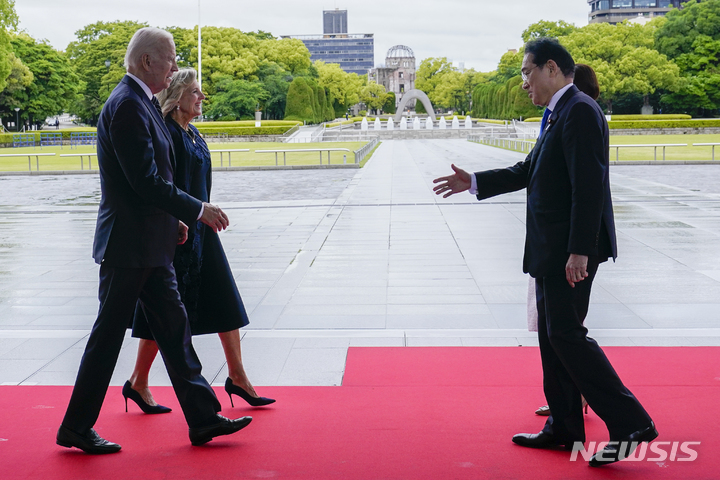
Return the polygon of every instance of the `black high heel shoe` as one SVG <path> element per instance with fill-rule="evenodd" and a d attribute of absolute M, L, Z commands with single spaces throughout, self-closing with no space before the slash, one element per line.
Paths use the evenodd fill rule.
<path fill-rule="evenodd" d="M 264 397 L 254 397 L 248 394 L 244 389 L 233 384 L 231 379 L 228 377 L 225 383 L 225 390 L 228 394 L 230 398 L 231 402 L 231 406 L 234 407 L 232 398 L 232 394 L 238 395 L 246 401 L 250 405 L 255 407 L 268 405 L 273 403 L 277 400 Z"/>
<path fill-rule="evenodd" d="M 139 392 L 133 389 L 130 382 L 127 380 L 122 389 L 122 394 L 125 400 L 126 412 L 128 411 L 127 404 L 128 397 L 135 402 L 145 414 L 155 414 L 168 413 L 172 411 L 171 408 L 160 405 L 152 406 L 145 402 Z"/>

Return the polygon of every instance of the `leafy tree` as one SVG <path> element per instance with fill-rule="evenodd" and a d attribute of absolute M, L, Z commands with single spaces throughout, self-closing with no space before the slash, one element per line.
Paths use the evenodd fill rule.
<path fill-rule="evenodd" d="M 18 18 L 14 8 L 15 0 L 0 0 L 0 92 L 6 87 L 6 78 L 10 75 L 14 65 L 14 61 L 12 58 L 12 49 L 10 45 L 10 38 L 9 31 L 17 28 L 18 22 Z"/>
<path fill-rule="evenodd" d="M 481 118 L 508 119 L 526 118 L 538 115 L 540 109 L 532 104 L 527 94 L 522 88 L 522 78 L 518 76 L 512 78 L 503 84 L 486 82 L 477 85 L 473 91 L 473 115 Z"/>
<path fill-rule="evenodd" d="M 309 83 L 308 77 L 295 77 L 289 87 L 287 98 L 285 114 L 285 119 L 304 121 L 312 124 L 315 120 L 314 105 L 317 101 L 315 94 Z"/>
<path fill-rule="evenodd" d="M 11 52 L 9 60 L 12 66 L 10 75 L 6 78 L 6 87 L 0 94 L 0 117 L 5 117 L 9 121 L 16 121 L 16 116 L 13 111 L 16 107 L 21 108 L 22 106 L 18 97 L 20 93 L 32 84 L 33 78 L 33 74 L 23 62 Z"/>
<path fill-rule="evenodd" d="M 75 99 L 77 95 L 79 80 L 66 56 L 61 52 L 56 51 L 46 43 L 39 43 L 26 34 L 22 33 L 12 37 L 11 42 L 15 55 L 27 68 L 29 72 L 25 72 L 20 63 L 14 62 L 17 78 L 13 80 L 14 84 L 11 90 L 3 92 L 0 108 L 4 115 L 11 114 L 12 109 L 19 105 L 21 109 L 21 117 L 33 123 L 41 124 L 47 117 L 57 115 L 65 111 Z"/>
<path fill-rule="evenodd" d="M 632 24 L 626 22 L 616 25 L 604 23 L 590 24 L 560 39 L 561 43 L 569 50 L 576 62 L 588 64 L 595 70 L 600 87 L 601 97 L 608 105 L 608 111 L 612 112 L 612 101 L 620 95 L 633 92 L 648 95 L 654 93 L 657 88 L 674 91 L 679 88 L 679 70 L 677 65 L 663 54 L 654 49 L 654 36 L 657 23 L 652 22 L 646 25 Z"/>
<path fill-rule="evenodd" d="M 453 70 L 452 64 L 446 57 L 436 58 L 431 57 L 422 60 L 417 70 L 416 75 L 415 88 L 420 90 L 427 94 L 434 105 L 433 97 L 435 89 L 442 80 L 444 74 Z"/>
<path fill-rule="evenodd" d="M 260 43 L 258 51 L 262 59 L 267 61 L 276 63 L 285 70 L 294 75 L 306 75 L 315 76 L 311 70 L 310 53 L 301 40 L 288 38 L 279 40 L 269 39 Z"/>
<path fill-rule="evenodd" d="M 312 75 L 309 51 L 299 39 L 276 39 L 270 34 L 262 31 L 246 33 L 234 28 L 224 27 L 203 27 L 202 32 L 202 71 L 203 89 L 210 97 L 216 92 L 216 82 L 226 76 L 256 82 L 262 74 L 261 70 L 265 64 L 275 64 L 282 70 L 291 75 Z M 168 29 L 173 34 L 179 59 L 178 66 L 191 66 L 197 69 L 197 28 L 187 29 L 173 27 Z"/>
<path fill-rule="evenodd" d="M 363 86 L 359 93 L 360 101 L 366 105 L 369 110 L 379 111 L 386 102 L 387 94 L 384 86 L 373 82 L 369 82 L 364 86 Z"/>
<path fill-rule="evenodd" d="M 386 100 L 382 107 L 383 112 L 387 114 L 392 114 L 396 113 L 396 96 L 394 92 L 387 92 Z"/>
<path fill-rule="evenodd" d="M 217 91 L 213 97 L 213 101 L 206 110 L 205 114 L 211 118 L 218 120 L 226 120 L 253 119 L 256 109 L 262 102 L 268 98 L 268 92 L 263 88 L 261 83 L 238 79 L 227 76 L 217 79 L 216 86 Z"/>
<path fill-rule="evenodd" d="M 70 111 L 89 123 L 95 124 L 104 103 L 112 91 L 125 74 L 124 59 L 128 44 L 136 30 L 149 25 L 131 21 L 117 21 L 115 22 L 99 22 L 86 26 L 75 33 L 77 40 L 70 43 L 67 49 L 67 54 L 80 80 L 80 98 L 71 106 Z M 106 61 L 110 62 L 107 68 Z"/>
<path fill-rule="evenodd" d="M 708 0 L 700 3 L 693 1 L 687 2 L 682 10 L 672 10 L 660 20 L 653 21 L 657 26 L 654 35 L 655 45 L 658 51 L 674 61 L 679 67 L 683 77 L 682 88 L 673 93 L 669 93 L 663 97 L 663 102 L 673 111 L 696 111 L 703 114 L 703 109 L 716 111 L 720 106 L 720 0 Z"/>
<path fill-rule="evenodd" d="M 258 74 L 261 83 L 268 94 L 268 96 L 262 104 L 262 108 L 265 113 L 265 118 L 270 119 L 282 119 L 284 115 L 288 90 L 293 77 L 278 65 L 274 63 L 264 62 L 260 67 Z"/>
<path fill-rule="evenodd" d="M 496 72 L 492 77 L 494 82 L 499 83 L 505 83 L 510 79 L 517 76 L 521 73 L 522 62 L 524 54 L 523 50 L 520 51 L 510 50 L 502 55 Z"/>
<path fill-rule="evenodd" d="M 326 89 L 334 109 L 334 117 L 339 117 L 343 115 L 349 107 L 356 104 L 360 101 L 359 94 L 364 83 L 361 77 L 354 73 L 348 73 L 342 70 L 338 64 L 328 63 L 318 60 L 312 64 L 318 74 L 318 84 Z"/>
<path fill-rule="evenodd" d="M 480 74 L 472 69 L 461 71 L 455 68 L 447 59 L 443 58 L 429 58 L 422 61 L 418 69 L 415 86 L 428 95 L 431 102 L 435 107 L 446 108 L 453 108 L 458 111 L 469 111 L 472 92 L 476 85 L 487 80 L 487 74 Z M 416 103 L 416 112 L 424 114 L 425 110 L 420 103 Z"/>
<path fill-rule="evenodd" d="M 579 28 L 574 25 L 561 20 L 556 22 L 541 20 L 540 21 L 530 25 L 522 34 L 522 38 L 524 43 L 538 38 L 545 37 L 557 38 L 571 34 Z"/>

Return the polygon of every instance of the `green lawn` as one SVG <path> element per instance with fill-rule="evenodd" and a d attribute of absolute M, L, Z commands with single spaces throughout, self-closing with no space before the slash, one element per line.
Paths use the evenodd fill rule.
<path fill-rule="evenodd" d="M 330 152 L 330 164 L 343 164 L 343 155 L 347 155 L 347 164 L 354 163 L 354 152 L 368 142 L 332 142 L 291 144 L 271 142 L 248 142 L 216 143 L 208 143 L 210 150 L 249 149 L 251 152 L 231 152 L 231 166 L 264 166 L 275 165 L 275 153 L 256 153 L 256 150 L 290 150 L 309 149 L 346 148 L 351 152 Z M 0 171 L 28 171 L 28 155 L 52 153 L 56 156 L 38 158 L 40 171 L 81 170 L 80 157 L 60 157 L 61 154 L 82 154 L 93 153 L 97 150 L 92 146 L 84 146 L 73 148 L 66 146 L 62 148 L 52 147 L 0 148 L 0 154 L 13 154 L 13 157 L 0 157 Z M 285 156 L 288 165 L 305 165 L 320 164 L 320 152 L 288 152 Z M 213 151 L 212 155 L 214 167 L 228 166 L 228 153 L 223 153 L 221 163 L 221 154 Z M 322 152 L 322 164 L 328 164 L 328 152 Z M 36 171 L 36 158 L 31 157 L 32 171 Z M 278 153 L 278 164 L 283 166 L 283 153 Z M 92 168 L 97 169 L 97 162 L 96 157 L 92 157 Z M 84 168 L 87 169 L 87 157 L 84 157 Z"/>
<path fill-rule="evenodd" d="M 702 134 L 700 135 L 646 135 L 616 136 L 610 135 L 610 145 L 636 145 L 665 144 L 682 144 L 687 145 L 682 147 L 665 147 L 665 159 L 675 161 L 694 161 L 711 160 L 711 146 L 702 146 L 692 147 L 693 143 L 720 143 L 720 134 Z M 619 160 L 641 161 L 654 159 L 654 148 L 648 147 L 619 148 Z M 616 149 L 611 147 L 610 160 L 616 160 Z M 716 146 L 715 159 L 720 161 L 720 146 Z M 657 148 L 657 159 L 662 161 L 662 148 Z"/>
<path fill-rule="evenodd" d="M 665 159 L 671 161 L 710 161 L 712 157 L 712 146 L 701 146 L 693 147 L 692 144 L 699 143 L 720 143 L 720 134 L 700 134 L 696 135 L 610 135 L 610 145 L 651 145 L 674 144 L 683 144 L 683 147 L 665 147 Z M 636 147 L 626 148 L 620 147 L 619 152 L 619 161 L 646 161 L 655 159 L 654 147 Z M 610 159 L 615 161 L 618 152 L 617 148 L 611 148 Z M 663 148 L 657 147 L 657 160 L 662 161 Z M 720 145 L 715 147 L 715 160 L 720 160 Z"/>

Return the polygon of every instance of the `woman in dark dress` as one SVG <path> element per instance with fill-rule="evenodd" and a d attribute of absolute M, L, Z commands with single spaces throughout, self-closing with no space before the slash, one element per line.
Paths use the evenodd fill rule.
<path fill-rule="evenodd" d="M 174 260 L 179 292 L 187 312 L 192 335 L 218 333 L 227 359 L 229 376 L 224 387 L 232 402 L 232 394 L 238 395 L 253 406 L 267 405 L 275 400 L 258 396 L 248 378 L 242 363 L 239 328 L 250 323 L 217 233 L 198 222 L 187 227 L 187 240 L 183 243 L 185 233 L 183 224 Z M 206 144 L 190 121 L 202 113 L 202 101 L 205 97 L 201 91 L 194 69 L 182 69 L 175 73 L 169 87 L 157 96 L 172 138 L 176 161 L 174 182 L 177 187 L 204 202 L 210 202 L 211 180 L 211 155 Z M 134 371 L 122 390 L 125 401 L 130 398 L 146 413 L 165 413 L 171 410 L 155 402 L 149 389 L 148 380 L 149 370 L 159 350 L 148 327 L 142 305 L 138 302 L 133 323 L 133 336 L 141 339 Z"/>

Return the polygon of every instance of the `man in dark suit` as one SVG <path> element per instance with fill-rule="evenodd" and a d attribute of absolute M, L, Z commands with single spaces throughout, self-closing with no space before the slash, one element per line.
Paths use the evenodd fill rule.
<path fill-rule="evenodd" d="M 574 63 L 569 53 L 554 39 L 541 38 L 526 44 L 522 67 L 523 85 L 535 105 L 547 106 L 537 143 L 526 159 L 509 168 L 479 172 L 472 175 L 453 165 L 454 175 L 436 179 L 434 191 L 446 197 L 469 189 L 480 200 L 508 192 L 527 188 L 526 240 L 523 269 L 535 279 L 538 314 L 538 333 L 544 380 L 544 390 L 551 414 L 540 434 L 515 434 L 513 442 L 526 447 L 572 449 L 576 442 L 585 442 L 581 394 L 606 424 L 612 443 L 592 457 L 590 465 L 599 466 L 626 458 L 641 442 L 654 440 L 658 434 L 650 417 L 634 396 L 622 383 L 600 347 L 589 337 L 583 324 L 588 308 L 591 286 L 599 264 L 616 255 L 616 240 L 609 182 L 609 135 L 607 123 L 597 103 L 572 85 Z"/>
<path fill-rule="evenodd" d="M 76 447 L 93 454 L 118 452 L 121 447 L 102 438 L 92 428 L 97 420 L 125 334 L 138 300 L 142 302 L 188 425 L 191 444 L 200 445 L 217 436 L 233 433 L 249 425 L 251 417 L 229 420 L 217 414 L 221 407 L 211 387 L 201 374 L 201 365 L 193 348 L 185 309 L 180 299 L 172 263 L 176 244 L 185 240 L 187 232 L 186 224 L 199 220 L 217 231 L 228 227 L 227 216 L 217 207 L 197 200 L 173 186 L 174 157 L 171 137 L 165 125 L 154 95 L 167 87 L 177 69 L 175 47 L 169 32 L 154 28 L 143 28 L 136 32 L 129 44 L 125 60 L 128 73 L 111 94 L 103 108 L 98 123 L 98 160 L 102 193 L 94 241 L 93 257 L 100 264 L 99 313 L 87 343 L 69 405 L 57 435 L 57 444 L 67 447 Z"/>

